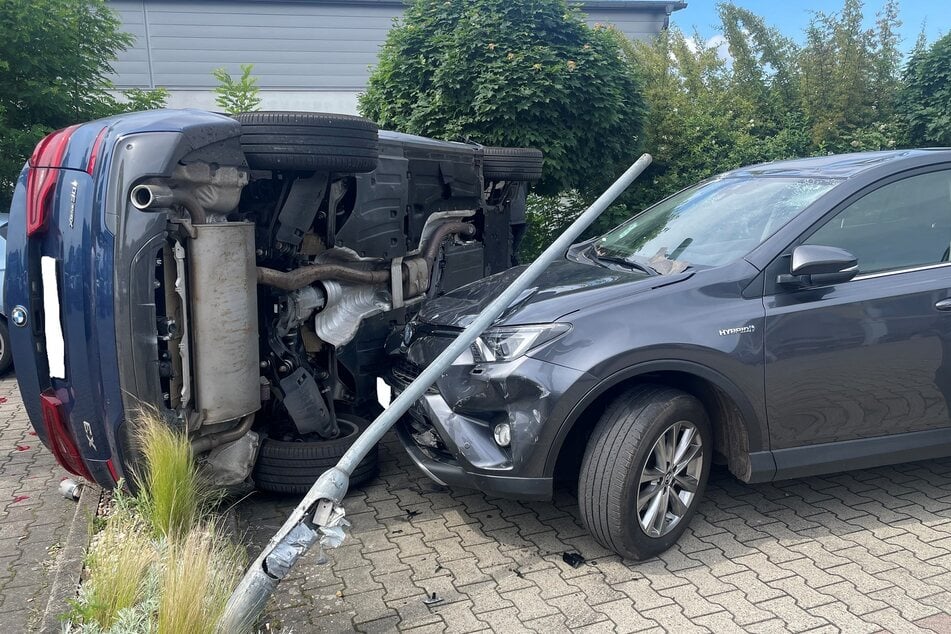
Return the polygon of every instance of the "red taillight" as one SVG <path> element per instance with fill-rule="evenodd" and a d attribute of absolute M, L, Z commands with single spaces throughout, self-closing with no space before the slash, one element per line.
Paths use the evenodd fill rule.
<path fill-rule="evenodd" d="M 27 182 L 27 233 L 31 236 L 38 232 L 45 230 L 48 220 L 51 195 L 56 183 L 56 168 L 61 167 L 69 139 L 78 126 L 73 126 L 54 132 L 40 141 L 29 160 L 30 170 Z"/>
<path fill-rule="evenodd" d="M 104 140 L 108 128 L 104 127 L 97 136 L 92 147 L 89 159 L 87 164 L 86 171 L 88 174 L 93 175 L 100 151 L 101 146 Z"/>
<path fill-rule="evenodd" d="M 62 414 L 62 402 L 49 391 L 41 394 L 42 415 L 49 439 L 50 448 L 59 464 L 70 473 L 94 481 L 70 433 Z"/>
<path fill-rule="evenodd" d="M 106 461 L 106 465 L 111 476 L 114 482 L 119 483 L 120 478 L 114 465 L 112 460 L 110 459 Z"/>

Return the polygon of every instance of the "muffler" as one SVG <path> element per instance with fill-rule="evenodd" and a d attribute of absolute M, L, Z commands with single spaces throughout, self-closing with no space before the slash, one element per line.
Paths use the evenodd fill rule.
<path fill-rule="evenodd" d="M 252 223 L 229 222 L 212 224 L 194 224 L 195 236 L 188 242 L 191 342 L 196 408 L 201 424 L 221 423 L 243 417 L 260 409 L 259 357 L 257 297 L 257 272 L 255 262 L 254 227 Z"/>

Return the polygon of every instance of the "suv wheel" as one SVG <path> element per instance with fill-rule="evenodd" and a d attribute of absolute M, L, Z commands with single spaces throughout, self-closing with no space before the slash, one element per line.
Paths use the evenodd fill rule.
<path fill-rule="evenodd" d="M 6 373 L 12 365 L 12 353 L 10 344 L 9 333 L 6 320 L 0 317 L 0 374 Z"/>
<path fill-rule="evenodd" d="M 315 171 L 345 173 L 364 173 L 376 169 L 379 157 L 378 127 L 373 122 L 361 117 L 347 115 L 304 112 L 264 112 L 239 113 L 234 118 L 241 123 L 241 145 L 251 169 L 294 171 Z"/>
<path fill-rule="evenodd" d="M 712 457 L 712 442 L 708 418 L 701 403 L 688 393 L 662 386 L 644 385 L 626 393 L 609 405 L 592 433 L 582 463 L 579 481 L 579 502 L 581 518 L 586 527 L 601 544 L 627 558 L 641 560 L 657 555 L 673 545 L 684 531 L 695 513 L 708 479 Z"/>
<path fill-rule="evenodd" d="M 335 466 L 339 460 L 369 424 L 366 420 L 350 414 L 339 414 L 337 420 L 342 434 L 333 440 L 312 440 L 304 438 L 291 441 L 278 440 L 267 438 L 263 440 L 252 477 L 258 488 L 264 491 L 283 494 L 306 494 L 323 472 Z M 373 478 L 378 473 L 378 451 L 375 445 L 365 458 L 358 464 L 350 478 L 351 486 L 359 485 Z"/>
<path fill-rule="evenodd" d="M 534 182 L 542 179 L 543 154 L 540 150 L 527 148 L 484 147 L 483 172 L 485 180 L 492 181 Z"/>

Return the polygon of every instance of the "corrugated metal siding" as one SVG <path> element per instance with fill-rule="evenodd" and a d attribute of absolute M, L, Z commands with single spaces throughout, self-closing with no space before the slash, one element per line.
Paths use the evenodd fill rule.
<path fill-rule="evenodd" d="M 259 86 L 264 90 L 359 91 L 365 87 L 370 68 L 376 61 L 378 50 L 393 22 L 403 12 L 397 5 L 303 3 L 295 2 L 216 1 L 211 0 L 187 2 L 138 0 L 113 0 L 108 3 L 119 15 L 126 30 L 136 37 L 135 43 L 114 64 L 116 86 L 120 88 L 163 86 L 172 89 L 207 89 L 216 85 L 211 72 L 221 66 L 233 74 L 239 73 L 241 64 L 253 63 Z M 590 23 L 613 23 L 632 38 L 641 38 L 661 31 L 664 23 L 663 11 L 614 10 L 595 9 L 589 11 Z"/>
<path fill-rule="evenodd" d="M 637 12 L 629 10 L 591 9 L 586 11 L 589 25 L 602 24 L 610 24 L 616 26 L 619 30 L 632 39 L 644 39 L 657 34 L 665 27 L 666 17 L 663 12 Z"/>
<path fill-rule="evenodd" d="M 369 66 L 375 63 L 379 47 L 401 10 L 396 6 L 296 4 L 248 2 L 166 2 L 115 0 L 108 4 L 118 11 L 127 30 L 137 38 L 134 46 L 121 55 L 114 67 L 116 71 L 115 83 L 119 88 L 158 86 L 172 88 L 207 88 L 216 84 L 211 74 L 215 68 L 223 67 L 233 74 L 239 73 L 241 64 L 254 63 L 254 73 L 261 89 L 360 90 L 365 86 Z"/>

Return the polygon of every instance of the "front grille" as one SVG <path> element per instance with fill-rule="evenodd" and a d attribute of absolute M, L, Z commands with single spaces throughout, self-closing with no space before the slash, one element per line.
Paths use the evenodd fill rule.
<path fill-rule="evenodd" d="M 418 377 L 422 370 L 419 366 L 405 359 L 398 359 L 391 368 L 391 375 L 398 389 L 402 390 Z M 437 394 L 438 390 L 434 386 L 430 386 L 426 392 L 430 394 Z"/>

